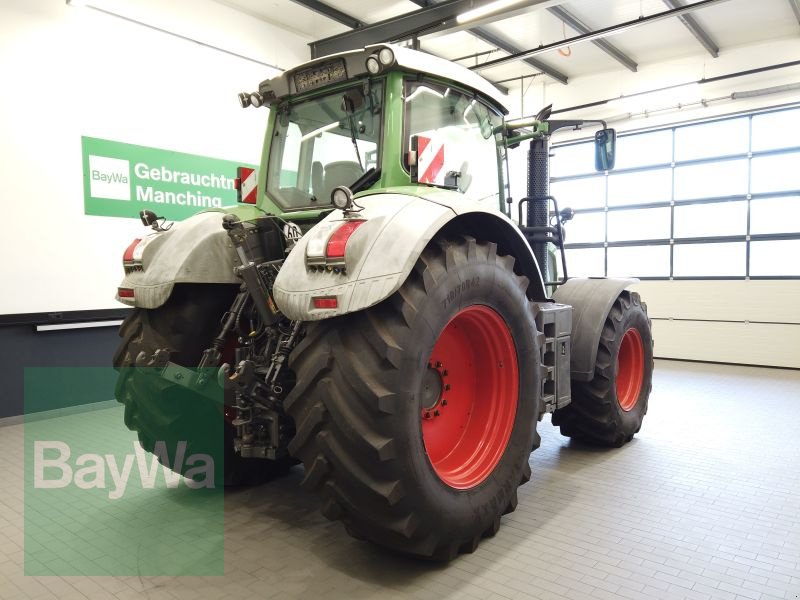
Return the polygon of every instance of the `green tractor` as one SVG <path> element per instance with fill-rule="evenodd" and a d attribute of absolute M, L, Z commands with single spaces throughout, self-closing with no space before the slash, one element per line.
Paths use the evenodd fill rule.
<path fill-rule="evenodd" d="M 583 121 L 550 121 L 548 109 L 533 118 L 507 122 L 503 96 L 488 82 L 464 67 L 409 49 L 383 44 L 314 60 L 261 83 L 256 92 L 239 95 L 243 107 L 270 107 L 263 153 L 257 176 L 242 169 L 238 205 L 205 211 L 169 228 L 153 212 L 142 211 L 141 219 L 155 231 L 127 248 L 118 299 L 136 308 L 123 324 L 115 364 L 120 370 L 116 398 L 125 405 L 125 420 L 149 452 L 157 442 L 197 436 L 189 424 L 195 412 L 213 410 L 225 421 L 225 483 L 256 483 L 302 461 L 305 471 L 303 486 L 318 493 L 325 517 L 341 520 L 349 534 L 410 555 L 448 561 L 497 532 L 503 515 L 516 509 L 517 488 L 531 478 L 529 457 L 540 441 L 536 426 L 546 412 L 570 438 L 615 447 L 626 444 L 641 427 L 651 388 L 653 357 L 650 320 L 639 295 L 626 289 L 634 280 L 566 278 L 563 221 L 573 215 L 548 194 L 549 135 L 561 127 L 582 127 Z M 507 150 L 529 140 L 528 194 L 514 211 L 509 192 Z M 595 134 L 596 169 L 613 169 L 615 133 L 604 127 Z M 224 387 L 224 406 L 211 406 L 194 400 L 208 386 Z"/>

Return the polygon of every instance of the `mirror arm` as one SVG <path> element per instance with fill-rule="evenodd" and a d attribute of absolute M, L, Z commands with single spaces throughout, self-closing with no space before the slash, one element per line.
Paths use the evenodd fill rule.
<path fill-rule="evenodd" d="M 542 137 L 544 134 L 541 132 L 531 132 L 533 133 L 522 134 L 507 138 L 505 142 L 507 145 L 512 146 L 527 140 Z"/>
<path fill-rule="evenodd" d="M 497 128 L 496 129 L 496 133 L 504 129 L 509 131 L 517 129 L 532 127 L 536 128 L 539 122 L 535 117 L 525 117 L 505 122 L 505 123 Z"/>
<path fill-rule="evenodd" d="M 603 129 L 607 129 L 607 123 L 603 120 L 595 120 L 591 119 L 577 120 L 554 120 L 541 122 L 533 118 L 525 118 L 507 122 L 493 129 L 493 134 L 503 133 L 507 135 L 528 127 L 534 127 L 533 131 L 529 133 L 524 133 L 508 137 L 508 144 L 514 144 L 544 135 L 551 135 L 560 129 L 569 128 L 573 128 L 578 131 L 583 125 L 593 123 L 601 124 Z M 539 127 L 545 125 L 546 131 Z"/>
<path fill-rule="evenodd" d="M 607 123 L 603 120 L 596 120 L 587 119 L 583 120 L 553 120 L 549 121 L 550 127 L 550 133 L 555 133 L 557 130 L 565 128 L 573 128 L 578 131 L 583 125 L 591 123 L 597 123 L 602 124 L 603 129 L 607 129 Z"/>

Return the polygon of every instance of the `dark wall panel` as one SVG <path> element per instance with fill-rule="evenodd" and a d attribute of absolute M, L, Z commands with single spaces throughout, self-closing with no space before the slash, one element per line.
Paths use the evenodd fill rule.
<path fill-rule="evenodd" d="M 0 381 L 2 385 L 0 396 L 0 418 L 21 415 L 24 411 L 24 367 L 111 367 L 113 354 L 119 342 L 118 327 L 107 327 L 36 332 L 34 324 L 0 326 Z M 110 400 L 109 385 L 97 385 L 94 393 L 84 397 L 86 402 L 96 402 Z"/>

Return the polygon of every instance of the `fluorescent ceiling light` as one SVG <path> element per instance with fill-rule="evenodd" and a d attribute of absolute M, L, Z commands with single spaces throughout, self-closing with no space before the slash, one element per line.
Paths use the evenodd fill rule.
<path fill-rule="evenodd" d="M 306 134 L 301 137 L 301 142 L 305 141 L 316 136 L 331 130 L 339 126 L 339 122 L 337 121 L 321 127 L 310 132 Z"/>
<path fill-rule="evenodd" d="M 464 109 L 463 114 L 463 120 L 465 124 L 467 127 L 471 127 L 471 126 L 467 118 L 468 113 L 474 110 L 474 107 L 477 101 L 473 99 L 469 105 Z"/>
<path fill-rule="evenodd" d="M 432 95 L 437 97 L 441 99 L 446 97 L 449 93 L 450 89 L 449 86 L 444 94 L 443 94 L 433 89 L 423 86 L 417 87 L 417 89 L 404 99 L 405 104 L 406 103 L 410 102 L 420 95 L 424 93 Z"/>
<path fill-rule="evenodd" d="M 496 0 L 496 1 L 474 9 L 465 12 L 457 16 L 456 19 L 457 23 L 461 24 L 476 20 L 506 9 L 522 2 L 524 0 Z"/>

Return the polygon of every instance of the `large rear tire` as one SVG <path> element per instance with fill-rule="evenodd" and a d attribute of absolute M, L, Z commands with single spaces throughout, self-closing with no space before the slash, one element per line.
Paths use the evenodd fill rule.
<path fill-rule="evenodd" d="M 401 552 L 436 560 L 450 560 L 461 552 L 472 552 L 482 539 L 497 532 L 501 516 L 516 509 L 517 487 L 530 479 L 529 455 L 540 440 L 535 427 L 541 412 L 540 335 L 535 328 L 536 306 L 526 298 L 527 279 L 513 273 L 514 257 L 496 255 L 496 245 L 464 237 L 456 241 L 434 241 L 424 252 L 401 289 L 383 303 L 364 311 L 308 325 L 306 336 L 290 357 L 298 382 L 287 401 L 287 411 L 295 420 L 298 429 L 289 450 L 305 464 L 304 486 L 320 494 L 325 517 L 342 520 L 349 534 Z"/>
<path fill-rule="evenodd" d="M 563 435 L 582 441 L 606 446 L 619 447 L 630 441 L 640 430 L 647 408 L 652 385 L 653 363 L 653 342 L 650 322 L 645 304 L 641 302 L 638 292 L 622 291 L 614 303 L 605 321 L 598 348 L 594 377 L 590 382 L 572 381 L 572 400 L 570 404 L 554 412 L 552 419 L 553 424 L 559 426 Z"/>
<path fill-rule="evenodd" d="M 186 367 L 196 367 L 200 360 L 202 351 L 209 346 L 220 325 L 220 318 L 230 307 L 239 286 L 178 284 L 165 304 L 156 309 L 136 309 L 125 319 L 120 329 L 121 342 L 114 357 L 114 367 L 121 371 L 116 387 L 116 399 L 125 406 L 124 420 L 127 427 L 136 432 L 142 448 L 153 453 L 157 441 L 163 441 L 170 450 L 180 441 L 188 442 L 185 456 L 192 454 L 192 440 L 198 437 L 198 424 L 207 424 L 211 435 L 219 431 L 218 424 L 223 418 L 222 407 L 199 401 L 197 394 L 155 376 L 138 372 L 132 368 L 140 351 L 150 355 L 157 349 L 169 349 L 171 361 Z M 286 471 L 294 463 L 288 459 L 277 461 L 243 458 L 233 450 L 233 427 L 226 420 L 223 424 L 224 464 L 224 485 L 249 485 L 263 482 Z"/>

